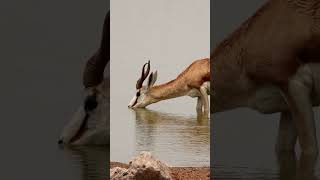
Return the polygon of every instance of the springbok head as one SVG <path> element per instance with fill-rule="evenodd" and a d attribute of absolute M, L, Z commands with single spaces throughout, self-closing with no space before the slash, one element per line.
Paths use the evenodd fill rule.
<path fill-rule="evenodd" d="M 110 37 L 110 17 L 109 12 L 105 18 L 103 30 L 102 41 L 99 49 L 88 61 L 85 68 L 83 76 L 83 84 L 85 88 L 85 97 L 83 103 L 70 121 L 64 128 L 59 140 L 59 144 L 86 145 L 92 144 L 95 145 L 105 145 L 109 144 L 109 102 L 110 98 L 109 95 L 110 87 L 109 85 L 110 81 L 109 77 L 104 78 L 104 71 L 106 66 L 109 66 L 110 52 L 108 45 Z"/>
<path fill-rule="evenodd" d="M 136 94 L 132 99 L 129 104 L 128 107 L 135 108 L 143 108 L 150 104 L 155 102 L 156 100 L 150 95 L 150 91 L 155 83 L 157 79 L 157 71 L 151 72 L 150 76 L 149 74 L 150 70 L 150 61 L 149 61 L 143 65 L 142 70 L 141 76 L 138 80 L 136 84 Z M 146 85 L 143 85 L 143 83 L 148 76 L 149 75 L 148 81 Z"/>

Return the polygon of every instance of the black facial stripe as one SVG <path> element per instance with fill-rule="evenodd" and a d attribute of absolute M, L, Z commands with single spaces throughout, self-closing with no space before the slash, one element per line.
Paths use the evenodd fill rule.
<path fill-rule="evenodd" d="M 138 97 L 140 96 L 140 92 L 139 90 L 136 94 L 137 98 Z"/>
<path fill-rule="evenodd" d="M 88 122 L 89 115 L 87 112 L 82 123 L 78 131 L 70 140 L 71 143 L 77 140 L 85 133 L 87 129 L 86 127 Z"/>
<path fill-rule="evenodd" d="M 136 104 L 138 100 L 138 96 L 137 96 L 135 101 L 132 106 L 136 105 Z"/>

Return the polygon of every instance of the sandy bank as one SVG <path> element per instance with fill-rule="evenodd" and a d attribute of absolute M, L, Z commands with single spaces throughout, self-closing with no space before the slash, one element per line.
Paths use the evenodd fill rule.
<path fill-rule="evenodd" d="M 209 180 L 210 178 L 210 171 L 209 167 L 170 167 L 172 177 L 176 180 Z M 128 165 L 123 163 L 115 162 L 110 162 L 110 169 L 116 167 L 128 168 Z"/>

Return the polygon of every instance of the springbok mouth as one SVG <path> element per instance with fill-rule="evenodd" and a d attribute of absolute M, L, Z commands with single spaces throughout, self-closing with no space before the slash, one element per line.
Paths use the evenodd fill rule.
<path fill-rule="evenodd" d="M 129 108 L 133 109 L 140 108 L 145 108 L 143 107 L 138 107 L 134 105 L 135 106 L 132 106 L 128 105 Z"/>
<path fill-rule="evenodd" d="M 128 108 L 133 110 L 144 109 L 148 109 L 145 107 L 140 107 L 132 106 L 128 106 Z"/>
<path fill-rule="evenodd" d="M 82 123 L 77 133 L 71 138 L 70 143 L 72 143 L 81 138 L 87 130 L 87 126 L 89 117 L 89 115 L 87 112 Z"/>

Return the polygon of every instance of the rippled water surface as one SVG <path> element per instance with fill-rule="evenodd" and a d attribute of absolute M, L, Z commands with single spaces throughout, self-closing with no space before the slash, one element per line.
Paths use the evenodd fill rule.
<path fill-rule="evenodd" d="M 213 164 L 214 173 L 212 175 L 214 179 L 232 180 L 233 179 L 258 180 L 262 179 L 273 180 L 313 180 L 320 179 L 320 167 L 319 158 L 303 155 L 301 155 L 299 146 L 296 147 L 296 153 L 283 153 L 278 156 L 275 152 L 275 145 L 277 136 L 279 119 L 279 114 L 269 115 L 262 115 L 254 111 L 245 109 L 241 109 L 223 113 L 219 113 L 214 116 L 212 135 L 213 141 Z M 318 130 L 317 135 L 320 140 L 319 126 L 320 120 L 319 108 L 315 108 L 316 125 Z"/>
<path fill-rule="evenodd" d="M 239 179 L 254 180 L 266 179 L 275 180 L 318 180 L 320 176 L 320 168 L 319 163 L 315 163 L 313 159 L 304 159 L 302 158 L 298 160 L 294 159 L 292 155 L 282 155 L 282 159 L 277 162 L 277 166 L 273 167 L 262 167 L 246 166 L 242 166 L 214 165 L 214 171 L 213 175 L 214 179 L 225 180 Z"/>
<path fill-rule="evenodd" d="M 179 166 L 209 166 L 209 122 L 207 117 L 196 116 L 192 115 L 179 115 L 144 109 L 139 109 L 137 110 L 126 110 L 127 118 L 122 121 L 119 119 L 115 119 L 112 124 L 111 147 L 111 160 L 114 161 L 128 162 L 131 157 L 141 151 L 151 151 L 160 159 L 172 165 Z M 126 133 L 120 133 L 123 131 L 118 131 L 118 133 L 113 133 L 116 127 L 126 129 Z M 129 123 L 127 119 L 131 121 Z"/>
<path fill-rule="evenodd" d="M 110 170 L 107 167 L 109 160 L 109 155 L 107 152 L 109 151 L 107 147 L 63 147 L 65 148 L 61 148 L 69 161 L 72 162 L 72 166 L 76 169 L 80 170 L 79 175 L 83 180 L 98 180 L 107 178 Z"/>

